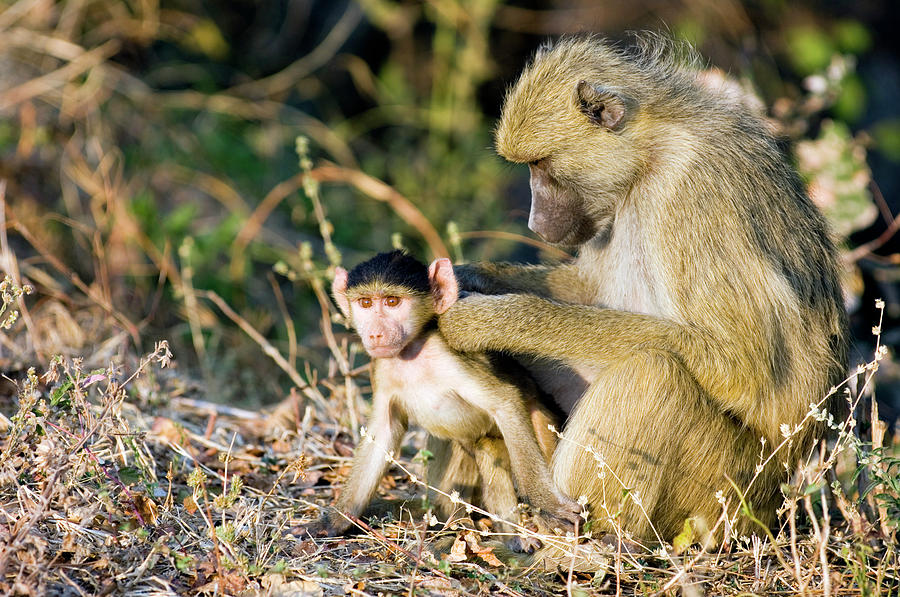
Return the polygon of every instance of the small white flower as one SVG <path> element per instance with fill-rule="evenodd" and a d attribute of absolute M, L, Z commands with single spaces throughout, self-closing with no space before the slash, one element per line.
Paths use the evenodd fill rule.
<path fill-rule="evenodd" d="M 809 76 L 803 80 L 805 88 L 814 94 L 822 95 L 827 91 L 828 84 L 826 78 L 821 75 L 812 75 L 814 76 Z"/>

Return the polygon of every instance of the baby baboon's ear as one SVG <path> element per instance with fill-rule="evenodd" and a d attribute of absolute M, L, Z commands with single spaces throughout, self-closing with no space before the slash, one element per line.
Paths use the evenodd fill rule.
<path fill-rule="evenodd" d="M 348 282 L 348 272 L 342 267 L 335 268 L 335 277 L 332 284 L 332 295 L 342 313 L 345 317 L 350 318 L 351 314 L 350 305 L 346 293 Z"/>
<path fill-rule="evenodd" d="M 620 130 L 636 107 L 636 101 L 612 89 L 581 80 L 577 85 L 576 90 L 580 109 L 594 123 L 612 131 Z"/>
<path fill-rule="evenodd" d="M 429 278 L 434 305 L 434 310 L 436 314 L 441 314 L 447 311 L 458 299 L 458 284 L 454 274 L 452 264 L 448 258 L 438 258 L 429 267 Z"/>

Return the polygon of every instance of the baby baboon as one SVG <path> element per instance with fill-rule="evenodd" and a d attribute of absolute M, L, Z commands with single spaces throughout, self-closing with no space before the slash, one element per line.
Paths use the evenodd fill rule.
<path fill-rule="evenodd" d="M 824 221 L 756 111 L 697 77 L 696 65 L 665 40 L 648 38 L 626 52 L 597 37 L 578 37 L 541 48 L 507 95 L 496 135 L 497 151 L 510 161 L 529 164 L 532 194 L 529 228 L 550 242 L 581 246 L 573 263 L 554 266 L 487 264 L 456 267 L 461 288 L 483 294 L 463 298 L 438 319 L 449 346 L 464 351 L 504 351 L 525 356 L 536 379 L 570 416 L 551 466 L 558 488 L 571 497 L 586 496 L 593 516 L 609 528 L 608 513 L 638 538 L 671 540 L 691 517 L 697 529 L 712 528 L 723 511 L 716 495 L 721 489 L 735 511 L 730 479 L 741 489 L 759 519 L 770 524 L 781 501 L 779 487 L 820 429 L 806 419 L 810 404 L 822 400 L 845 373 L 847 332 L 834 248 Z M 756 475 L 762 439 L 766 453 L 802 424 L 787 447 Z M 608 468 L 598 475 L 598 459 Z"/>
<path fill-rule="evenodd" d="M 434 324 L 435 316 L 457 301 L 458 288 L 449 259 L 438 259 L 428 267 L 401 251 L 380 254 L 348 272 L 338 267 L 332 289 L 336 302 L 357 331 L 373 361 L 373 413 L 369 428 L 369 439 L 358 447 L 349 477 L 332 512 L 326 513 L 315 526 L 306 528 L 310 533 L 333 535 L 346 531 L 352 523 L 340 513 L 360 514 L 371 499 L 388 466 L 385 455 L 396 452 L 410 420 L 445 442 L 429 444 L 436 457 L 428 472 L 429 484 L 470 497 L 466 487 L 446 483 L 466 471 L 470 488 L 481 482 L 484 508 L 503 519 L 514 514 L 518 503 L 516 488 L 533 505 L 571 529 L 578 521 L 581 507 L 554 488 L 547 462 L 557 439 L 546 428 L 555 418 L 536 400 L 536 388 L 527 375 L 514 381 L 498 360 L 485 355 L 463 355 L 448 348 Z M 511 548 L 529 551 L 538 545 L 536 541 L 514 536 Z M 457 506 L 445 498 L 435 501 L 448 516 Z M 511 532 L 502 522 L 499 530 Z"/>

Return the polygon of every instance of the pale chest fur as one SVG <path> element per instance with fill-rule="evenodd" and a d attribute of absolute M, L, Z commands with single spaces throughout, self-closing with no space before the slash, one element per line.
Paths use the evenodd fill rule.
<path fill-rule="evenodd" d="M 487 435 L 495 426 L 487 412 L 475 405 L 485 403 L 481 395 L 485 390 L 473 377 L 464 357 L 452 352 L 438 333 L 432 333 L 425 340 L 420 349 L 412 355 L 377 360 L 375 364 L 374 380 L 376 393 L 390 393 L 392 400 L 401 403 L 411 422 L 417 424 L 436 437 L 465 441 L 474 440 Z M 465 430 L 465 437 L 461 437 L 460 430 Z"/>
<path fill-rule="evenodd" d="M 665 283 L 669 276 L 664 270 L 665 265 L 659 258 L 658 252 L 647 246 L 648 239 L 641 228 L 640 218 L 632 210 L 623 209 L 617 215 L 610 231 L 605 237 L 596 239 L 582 249 L 579 259 L 585 266 L 584 271 L 600 272 L 593 281 L 596 289 L 592 304 L 617 310 L 673 318 L 678 317 L 669 289 Z"/>
<path fill-rule="evenodd" d="M 664 280 L 670 279 L 656 251 L 648 249 L 638 215 L 624 208 L 617 215 L 610 228 L 582 247 L 578 259 L 581 270 L 590 281 L 589 287 L 594 290 L 594 295 L 582 297 L 585 303 L 595 306 L 677 320 L 679 316 L 671 298 L 671 292 Z M 534 359 L 527 366 L 543 390 L 550 394 L 564 412 L 571 412 L 591 383 L 596 380 L 601 370 L 590 363 L 571 362 L 564 364 L 557 362 Z"/>

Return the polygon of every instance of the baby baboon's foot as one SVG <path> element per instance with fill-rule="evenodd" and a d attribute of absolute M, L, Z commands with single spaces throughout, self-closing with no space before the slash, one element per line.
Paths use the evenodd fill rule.
<path fill-rule="evenodd" d="M 522 535 L 513 537 L 506 542 L 507 547 L 512 551 L 531 554 L 542 546 L 541 541 L 536 537 L 529 535 Z"/>
<path fill-rule="evenodd" d="M 315 521 L 303 525 L 299 525 L 286 530 L 285 535 L 292 535 L 300 539 L 334 537 L 342 534 L 347 531 L 350 525 L 348 521 L 342 517 L 335 521 L 325 513 L 320 518 Z"/>

